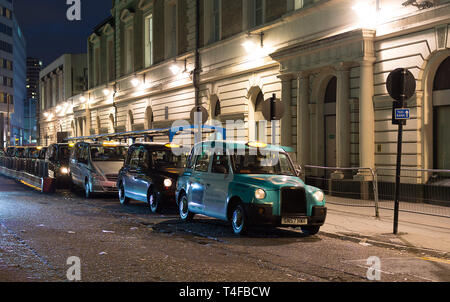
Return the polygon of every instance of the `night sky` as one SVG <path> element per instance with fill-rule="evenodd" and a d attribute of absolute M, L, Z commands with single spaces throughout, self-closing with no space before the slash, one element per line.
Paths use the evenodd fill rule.
<path fill-rule="evenodd" d="M 60 56 L 65 53 L 79 53 L 86 52 L 87 38 L 92 32 L 95 26 L 99 24 L 110 15 L 110 11 L 112 4 L 112 0 L 81 0 L 81 21 L 68 21 L 66 17 L 67 8 L 71 7 L 66 4 L 66 0 L 14 0 L 14 5 L 15 13 L 26 39 L 27 45 L 27 56 L 42 59 L 44 67 Z"/>

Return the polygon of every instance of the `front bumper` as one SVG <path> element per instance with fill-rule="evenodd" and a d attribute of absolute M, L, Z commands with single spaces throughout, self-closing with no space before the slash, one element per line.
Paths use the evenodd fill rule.
<path fill-rule="evenodd" d="M 297 226 L 295 225 L 282 225 L 282 217 L 280 216 L 273 215 L 273 207 L 269 205 L 244 204 L 244 208 L 250 225 L 257 225 L 288 226 Z M 322 226 L 325 222 L 327 214 L 327 208 L 320 206 L 314 206 L 312 210 L 312 215 L 310 216 L 291 214 L 285 216 L 288 217 L 306 217 L 308 220 L 308 226 Z"/>
<path fill-rule="evenodd" d="M 92 184 L 92 192 L 95 193 L 118 193 L 118 190 L 117 183 L 113 181 L 97 181 Z"/>

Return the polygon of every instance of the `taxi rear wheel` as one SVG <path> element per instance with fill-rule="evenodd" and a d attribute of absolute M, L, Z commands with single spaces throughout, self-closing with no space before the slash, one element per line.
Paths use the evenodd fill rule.
<path fill-rule="evenodd" d="M 308 235 L 314 235 L 318 233 L 320 229 L 320 226 L 305 226 L 301 227 L 302 232 Z"/>
<path fill-rule="evenodd" d="M 155 214 L 160 212 L 161 207 L 160 204 L 161 204 L 159 199 L 156 193 L 152 190 L 150 190 L 147 195 L 147 199 L 151 212 Z"/>
<path fill-rule="evenodd" d="M 119 187 L 119 200 L 122 205 L 128 205 L 130 200 L 127 196 L 126 198 L 124 186 L 122 182 L 120 182 Z"/>
<path fill-rule="evenodd" d="M 85 198 L 88 199 L 92 196 L 90 189 L 90 185 L 88 180 L 86 180 L 85 183 Z"/>
<path fill-rule="evenodd" d="M 195 214 L 189 211 L 188 206 L 188 200 L 186 196 L 184 195 L 183 195 L 180 200 L 179 205 L 179 213 L 181 220 L 187 222 L 187 221 L 191 221 L 194 218 Z"/>
<path fill-rule="evenodd" d="M 248 222 L 245 211 L 242 205 L 241 204 L 237 204 L 233 210 L 232 215 L 232 222 L 231 220 L 233 230 L 235 234 L 240 235 L 244 234 L 247 232 L 248 226 Z"/>

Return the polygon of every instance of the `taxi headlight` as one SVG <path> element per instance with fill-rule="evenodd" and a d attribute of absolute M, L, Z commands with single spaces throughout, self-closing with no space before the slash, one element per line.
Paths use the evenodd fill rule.
<path fill-rule="evenodd" d="M 69 174 L 69 169 L 67 167 L 63 167 L 60 169 L 60 173 L 65 175 Z"/>
<path fill-rule="evenodd" d="M 324 193 L 321 191 L 316 191 L 313 195 L 314 198 L 319 202 L 323 202 L 324 198 Z"/>
<path fill-rule="evenodd" d="M 164 181 L 164 185 L 166 188 L 170 188 L 171 187 L 173 183 L 171 179 L 165 179 Z"/>
<path fill-rule="evenodd" d="M 265 198 L 266 196 L 266 192 L 262 189 L 257 189 L 255 192 L 255 198 L 261 200 Z"/>

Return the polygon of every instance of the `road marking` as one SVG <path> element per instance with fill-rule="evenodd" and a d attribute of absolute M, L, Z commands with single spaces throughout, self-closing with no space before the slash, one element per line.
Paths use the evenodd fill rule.
<path fill-rule="evenodd" d="M 447 264 L 450 264 L 450 260 L 443 259 L 432 257 L 421 257 L 419 258 L 426 261 L 437 262 L 443 263 Z"/>

